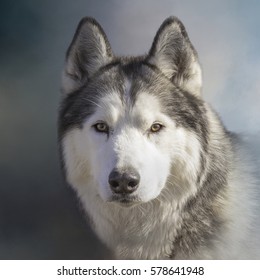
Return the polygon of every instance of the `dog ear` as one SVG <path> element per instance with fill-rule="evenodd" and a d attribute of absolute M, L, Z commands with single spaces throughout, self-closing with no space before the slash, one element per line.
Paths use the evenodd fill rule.
<path fill-rule="evenodd" d="M 66 56 L 65 67 L 63 72 L 62 81 L 62 92 L 69 93 L 76 90 L 82 86 L 97 70 L 108 63 L 112 61 L 113 55 L 110 45 L 104 32 L 102 28 L 99 24 L 95 19 L 86 17 L 81 20 L 77 28 L 76 32 L 72 41 L 68 49 Z"/>
<path fill-rule="evenodd" d="M 174 17 L 168 17 L 163 23 L 159 29 L 155 37 L 151 48 L 147 58 L 148 62 L 156 66 L 174 83 L 181 88 L 195 95 L 199 96 L 201 92 L 202 79 L 201 70 L 198 60 L 196 51 L 192 45 L 189 39 L 184 26 L 178 18 Z"/>

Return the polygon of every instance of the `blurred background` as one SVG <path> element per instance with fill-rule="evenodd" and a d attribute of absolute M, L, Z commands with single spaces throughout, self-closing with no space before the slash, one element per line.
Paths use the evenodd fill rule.
<path fill-rule="evenodd" d="M 224 123 L 231 130 L 244 133 L 254 154 L 260 159 L 260 33 L 260 2 L 256 0 L 216 0 L 212 1 L 164 0 L 82 0 L 72 1 L 68 0 L 58 1 L 47 0 L 43 1 L 25 0 L 21 1 L 1 0 L 0 5 L 0 228 L 0 259 L 102 259 L 110 257 L 110 253 L 95 237 L 88 226 L 74 194 L 62 179 L 57 152 L 56 129 L 57 110 L 60 96 L 60 78 L 63 65 L 65 52 L 71 40 L 79 20 L 84 16 L 95 17 L 104 28 L 116 55 L 137 55 L 148 52 L 157 29 L 166 17 L 174 15 L 182 20 L 199 55 L 204 75 L 204 96 L 221 115 Z"/>

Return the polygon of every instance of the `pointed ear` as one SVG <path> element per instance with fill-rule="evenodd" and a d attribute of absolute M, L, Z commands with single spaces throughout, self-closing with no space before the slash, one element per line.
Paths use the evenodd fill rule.
<path fill-rule="evenodd" d="M 75 34 L 71 44 L 67 52 L 66 57 L 65 66 L 63 71 L 62 82 L 62 90 L 65 94 L 73 91 L 79 88 L 101 67 L 112 61 L 113 55 L 110 45 L 104 32 L 102 28 L 95 19 L 86 17 L 81 20 L 78 26 Z"/>
<path fill-rule="evenodd" d="M 179 87 L 195 95 L 199 96 L 201 92 L 202 79 L 201 74 L 201 69 L 198 61 L 197 54 L 189 39 L 184 26 L 178 18 L 174 17 L 170 17 L 165 20 L 159 29 L 155 37 L 151 48 L 147 58 L 148 62 L 156 66 L 170 79 Z"/>

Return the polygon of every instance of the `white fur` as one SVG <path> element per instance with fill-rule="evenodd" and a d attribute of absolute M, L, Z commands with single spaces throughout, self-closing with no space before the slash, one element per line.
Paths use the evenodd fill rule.
<path fill-rule="evenodd" d="M 121 92 L 106 92 L 96 103 L 96 111 L 84 121 L 81 127 L 67 128 L 61 142 L 67 180 L 76 191 L 87 213 L 93 222 L 95 231 L 103 242 L 115 252 L 118 258 L 133 259 L 167 259 L 171 257 L 178 259 L 184 258 L 201 259 L 235 259 L 260 258 L 260 243 L 259 214 L 255 204 L 256 183 L 250 173 L 250 165 L 245 155 L 236 143 L 232 142 L 214 112 L 206 105 L 208 137 L 208 151 L 205 152 L 198 136 L 194 131 L 186 129 L 165 114 L 159 99 L 154 95 L 139 89 L 134 106 L 131 102 L 131 80 L 126 80 L 123 102 L 120 97 Z M 201 70 L 196 55 L 181 26 L 180 20 L 171 17 L 162 28 L 154 43 L 154 48 L 148 57 L 148 62 L 155 65 L 181 89 L 199 97 L 201 89 Z M 63 77 L 63 92 L 69 93 L 79 88 L 101 67 L 112 60 L 112 53 L 100 27 L 90 19 L 86 19 L 81 27 L 78 37 L 71 47 Z M 205 154 L 204 167 L 212 176 L 212 170 L 224 170 L 227 179 L 226 188 L 219 188 L 223 192 L 210 200 L 210 209 L 223 223 L 217 237 L 213 235 L 210 245 L 197 246 L 193 253 L 193 244 L 187 243 L 184 236 L 179 244 L 185 243 L 179 252 L 174 252 L 173 244 L 180 231 L 185 234 L 186 230 L 203 239 L 201 232 L 202 225 L 193 226 L 197 218 L 184 211 L 184 206 L 194 197 L 199 201 L 199 192 L 209 178 L 202 169 L 201 155 Z M 108 181 L 110 172 L 115 169 L 123 170 L 129 167 L 139 171 L 140 182 L 134 193 L 138 199 L 128 207 L 115 200 Z M 109 127 L 109 134 L 97 132 L 93 126 L 99 122 L 105 122 Z M 150 128 L 157 121 L 164 126 L 158 133 L 151 133 Z M 209 220 L 206 212 L 201 222 L 210 230 L 214 219 Z M 192 218 L 188 229 L 185 228 L 185 215 Z M 194 204 L 200 208 L 195 214 L 205 212 L 204 205 Z M 176 61 L 187 62 L 178 70 L 179 62 L 175 65 Z M 84 52 L 79 63 L 78 51 Z M 205 204 L 210 196 L 208 193 L 204 198 Z M 221 181 L 221 176 L 212 177 Z M 212 188 L 209 192 L 216 187 L 213 181 Z M 224 147 L 228 154 L 223 154 Z M 185 59 L 179 60 L 181 54 Z M 81 71 L 84 67 L 87 73 Z M 200 182 L 197 182 L 198 174 Z"/>
<path fill-rule="evenodd" d="M 200 143 L 193 134 L 188 132 L 183 128 L 177 128 L 174 122 L 160 111 L 160 105 L 156 98 L 146 93 L 140 95 L 136 106 L 130 112 L 128 104 L 122 105 L 117 93 L 111 93 L 102 99 L 96 113 L 85 122 L 83 129 L 74 128 L 64 137 L 63 148 L 68 180 L 72 186 L 76 189 L 81 201 L 89 216 L 94 222 L 95 229 L 99 237 L 111 248 L 115 251 L 118 258 L 137 259 L 161 259 L 171 255 L 172 241 L 180 224 L 180 205 L 188 198 L 182 195 L 183 189 L 178 193 L 178 188 L 188 188 L 187 195 L 196 194 L 197 188 L 190 183 L 194 181 L 199 164 Z M 230 178 L 229 201 L 220 201 L 222 216 L 232 220 L 227 226 L 226 230 L 216 243 L 216 248 L 206 248 L 193 257 L 199 259 L 209 258 L 214 259 L 254 258 L 259 257 L 250 243 L 250 239 L 255 247 L 257 238 L 255 232 L 251 232 L 250 221 L 252 207 L 248 204 L 253 194 L 244 189 L 244 185 L 249 185 L 250 183 L 247 175 L 235 170 Z M 130 208 L 121 207 L 114 202 L 110 202 L 112 193 L 108 184 L 108 175 L 114 167 L 121 167 L 129 164 L 140 172 L 141 180 L 137 193 L 142 203 Z M 113 130 L 112 134 L 108 139 L 106 135 L 95 132 L 91 126 L 98 120 L 106 121 Z M 169 128 L 157 135 L 148 136 L 146 130 L 155 121 L 159 121 Z M 208 112 L 212 130 L 219 130 L 214 114 L 209 110 Z M 179 168 L 175 169 L 176 174 L 170 174 L 170 165 L 175 162 Z M 212 139 L 218 147 L 218 141 L 222 141 L 220 133 L 220 139 Z M 163 187 L 167 181 L 170 187 L 173 183 L 175 188 Z M 231 218 L 239 215 L 239 220 Z"/>

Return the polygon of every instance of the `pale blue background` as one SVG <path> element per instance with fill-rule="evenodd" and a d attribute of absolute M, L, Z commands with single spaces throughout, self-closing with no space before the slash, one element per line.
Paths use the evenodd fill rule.
<path fill-rule="evenodd" d="M 0 258 L 22 259 L 85 258 L 107 258 L 109 255 L 89 230 L 82 215 L 76 206 L 76 201 L 71 192 L 65 185 L 61 178 L 57 156 L 56 133 L 56 120 L 59 97 L 60 77 L 65 52 L 71 40 L 79 20 L 84 16 L 91 16 L 96 18 L 104 28 L 116 54 L 136 55 L 149 51 L 155 33 L 164 19 L 171 15 L 177 16 L 183 21 L 194 45 L 198 51 L 204 74 L 204 96 L 221 115 L 224 122 L 230 130 L 246 134 L 254 154 L 259 155 L 260 103 L 260 1 L 254 0 L 245 1 L 219 0 L 212 1 L 200 0 L 195 1 L 153 0 L 106 0 L 100 1 L 88 0 L 38 1 L 30 0 L 16 1 L 0 0 L 0 7 L 0 180 Z"/>

